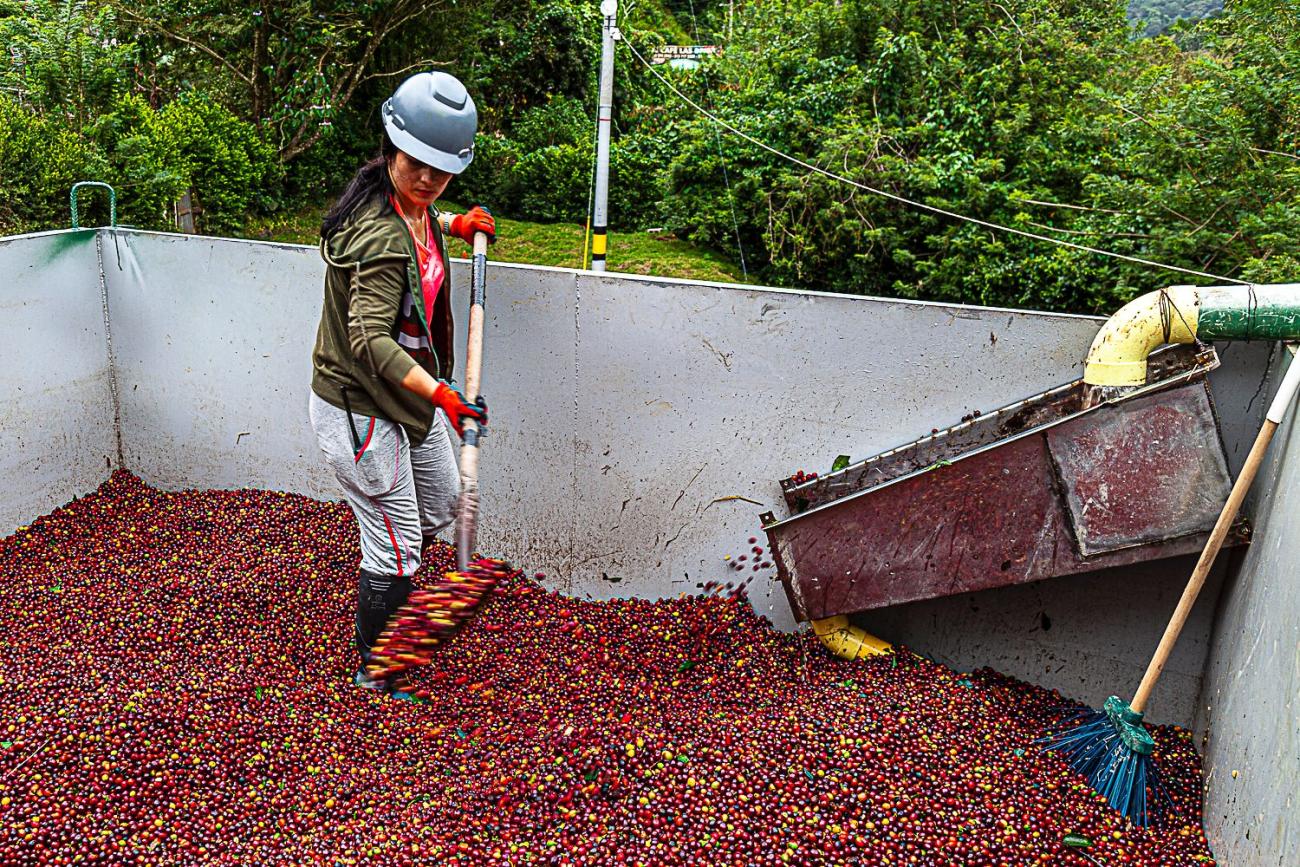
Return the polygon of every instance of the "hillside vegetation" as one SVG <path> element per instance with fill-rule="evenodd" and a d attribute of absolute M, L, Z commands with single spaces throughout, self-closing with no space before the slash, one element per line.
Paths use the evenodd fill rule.
<path fill-rule="evenodd" d="M 1078 0 L 959 0 L 935 5 L 876 0 L 807 0 L 803 3 L 624 0 L 621 9 L 609 220 L 619 243 L 650 242 L 656 250 L 701 248 L 760 282 L 836 291 L 1103 313 L 1136 293 L 1177 282 L 1294 280 L 1300 276 L 1300 27 L 1293 4 L 1280 0 L 1238 0 L 1208 20 L 1180 22 L 1159 38 L 1139 38 L 1122 5 Z M 481 107 L 476 161 L 448 193 L 462 202 L 484 202 L 533 237 L 565 237 L 577 260 L 591 191 L 599 31 L 597 4 L 586 0 L 322 0 L 273 4 L 231 0 L 0 0 L 0 33 L 9 49 L 0 61 L 0 230 L 19 231 L 67 224 L 67 189 L 76 179 L 104 179 L 118 187 L 121 219 L 137 226 L 170 228 L 177 198 L 190 193 L 202 232 L 249 235 L 319 212 L 378 143 L 377 106 L 404 74 L 436 65 L 463 78 Z M 723 50 L 696 71 L 644 68 L 636 58 L 663 43 L 717 43 Z M 901 200 L 1062 241 L 1217 275 L 1203 279 L 966 222 Z M 1211 12 L 1197 1 L 1136 0 L 1129 12 L 1149 24 Z M 766 150 L 720 127 L 683 101 L 669 85 L 772 149 Z M 683 244 L 649 240 L 642 230 L 661 227 Z M 651 256 L 637 268 L 674 268 Z"/>
<path fill-rule="evenodd" d="M 684 242 L 665 232 L 610 231 L 607 266 L 611 271 L 717 282 L 742 282 L 743 274 L 739 267 L 719 253 Z M 497 219 L 498 241 L 489 248 L 489 257 L 495 261 L 573 268 L 583 268 L 587 237 L 586 225 L 566 222 L 541 223 L 502 217 Z M 253 218 L 240 232 L 240 236 L 260 240 L 316 245 L 323 209 L 315 207 L 301 211 Z M 467 256 L 467 248 L 454 241 L 448 252 L 453 256 Z M 439 205 L 451 211 L 464 211 L 465 205 L 444 201 Z"/>
<path fill-rule="evenodd" d="M 1129 0 L 1127 11 L 1129 19 L 1141 28 L 1141 32 L 1146 36 L 1152 37 L 1164 34 L 1180 22 L 1194 22 L 1219 14 L 1223 8 L 1223 0 Z"/>

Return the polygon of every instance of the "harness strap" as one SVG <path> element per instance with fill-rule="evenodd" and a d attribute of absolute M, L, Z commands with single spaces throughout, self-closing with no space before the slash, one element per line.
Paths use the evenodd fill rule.
<path fill-rule="evenodd" d="M 354 448 L 354 454 L 359 453 L 362 448 L 362 442 L 354 423 L 353 419 L 353 415 L 347 393 L 347 387 L 340 386 L 340 393 L 348 421 L 348 425 Z"/>

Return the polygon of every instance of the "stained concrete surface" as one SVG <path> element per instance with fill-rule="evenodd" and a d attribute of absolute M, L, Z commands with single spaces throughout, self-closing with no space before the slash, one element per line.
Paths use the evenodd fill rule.
<path fill-rule="evenodd" d="M 7 533 L 98 485 L 117 463 L 110 367 L 97 259 L 102 238 L 93 229 L 79 232 L 53 232 L 0 239 L 0 431 L 5 436 L 0 455 L 0 535 Z"/>
<path fill-rule="evenodd" d="M 1279 428 L 1255 485 L 1257 496 L 1255 541 L 1243 557 L 1239 571 L 1226 582 L 1217 613 L 1201 697 L 1199 723 L 1206 775 L 1205 822 L 1211 844 L 1220 864 L 1254 867 L 1300 865 L 1300 484 L 1300 437 L 1294 407 L 1287 422 Z"/>

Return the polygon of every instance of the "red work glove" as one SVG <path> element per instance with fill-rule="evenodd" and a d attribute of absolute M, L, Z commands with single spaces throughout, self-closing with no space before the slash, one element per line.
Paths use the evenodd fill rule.
<path fill-rule="evenodd" d="M 464 422 L 466 418 L 476 420 L 480 426 L 487 426 L 487 407 L 481 396 L 475 403 L 469 403 L 461 391 L 454 386 L 440 381 L 432 397 L 432 403 L 437 407 L 443 409 L 458 435 L 464 436 Z"/>
<path fill-rule="evenodd" d="M 486 207 L 475 205 L 466 213 L 454 216 L 449 223 L 450 234 L 472 245 L 476 232 L 484 232 L 488 237 L 489 243 L 494 243 L 496 239 L 494 218 Z"/>

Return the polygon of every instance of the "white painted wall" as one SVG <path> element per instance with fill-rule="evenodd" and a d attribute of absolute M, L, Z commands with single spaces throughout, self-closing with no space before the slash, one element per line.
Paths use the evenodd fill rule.
<path fill-rule="evenodd" d="M 0 535 L 7 535 L 11 530 L 96 487 L 117 463 L 109 362 L 100 287 L 97 248 L 102 239 L 92 230 L 0 238 L 0 436 Z"/>
<path fill-rule="evenodd" d="M 327 499 L 335 494 L 335 483 L 321 461 L 306 415 L 311 352 L 320 305 L 322 268 L 317 251 L 308 247 L 241 242 L 192 236 L 121 232 L 121 268 L 106 267 L 107 292 L 111 300 L 125 465 L 150 483 L 169 488 L 254 487 L 284 489 Z"/>
<path fill-rule="evenodd" d="M 1237 575 L 1229 580 L 1222 595 L 1200 708 L 1206 775 L 1205 822 L 1219 864 L 1287 867 L 1300 863 L 1300 488 L 1300 427 L 1294 407 L 1289 420 L 1276 434 L 1266 463 L 1255 483 L 1259 497 L 1254 540 Z"/>

